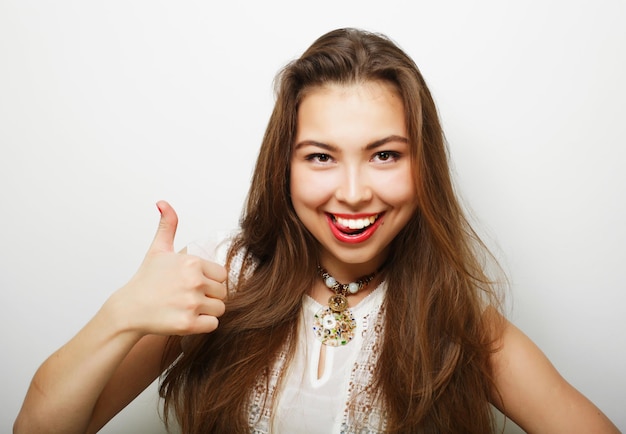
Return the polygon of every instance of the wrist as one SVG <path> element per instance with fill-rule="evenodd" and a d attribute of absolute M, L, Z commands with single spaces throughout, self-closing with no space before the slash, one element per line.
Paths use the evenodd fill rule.
<path fill-rule="evenodd" d="M 124 299 L 121 295 L 122 288 L 111 295 L 99 310 L 94 319 L 99 319 L 102 324 L 107 328 L 111 329 L 111 333 L 115 335 L 126 335 L 130 339 L 137 341 L 142 337 L 148 333 L 143 330 L 137 320 L 138 316 L 132 312 L 132 303 Z"/>

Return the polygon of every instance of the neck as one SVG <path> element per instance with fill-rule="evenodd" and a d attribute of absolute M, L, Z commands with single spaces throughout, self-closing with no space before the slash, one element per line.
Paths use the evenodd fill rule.
<path fill-rule="evenodd" d="M 384 267 L 384 261 L 376 259 L 365 263 L 349 264 L 351 263 L 339 263 L 330 259 L 326 259 L 322 258 L 319 265 L 324 268 L 328 273 L 338 281 L 342 283 L 346 283 L 355 282 L 371 274 L 375 274 L 378 275 Z"/>

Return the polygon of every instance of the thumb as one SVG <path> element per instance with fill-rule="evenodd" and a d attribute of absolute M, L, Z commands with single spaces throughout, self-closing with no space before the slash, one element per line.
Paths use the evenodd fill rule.
<path fill-rule="evenodd" d="M 167 201 L 160 201 L 156 204 L 161 216 L 155 237 L 149 250 L 151 252 L 174 252 L 174 240 L 178 222 L 178 218 L 175 211 Z"/>

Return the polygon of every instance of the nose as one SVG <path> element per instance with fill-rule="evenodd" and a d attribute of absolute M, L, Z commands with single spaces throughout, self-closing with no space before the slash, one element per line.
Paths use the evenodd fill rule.
<path fill-rule="evenodd" d="M 357 166 L 350 166 L 344 168 L 342 177 L 336 189 L 335 197 L 338 201 L 346 204 L 351 207 L 355 207 L 372 199 L 373 193 L 371 187 L 369 176 L 364 170 Z"/>

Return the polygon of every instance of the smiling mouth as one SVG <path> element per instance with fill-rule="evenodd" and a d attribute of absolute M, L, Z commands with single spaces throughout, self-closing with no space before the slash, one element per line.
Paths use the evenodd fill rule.
<path fill-rule="evenodd" d="M 331 214 L 330 216 L 333 223 L 337 229 L 346 234 L 350 235 L 354 235 L 359 234 L 364 232 L 372 225 L 377 221 L 381 214 L 377 214 L 365 217 L 357 218 L 346 218 Z"/>

